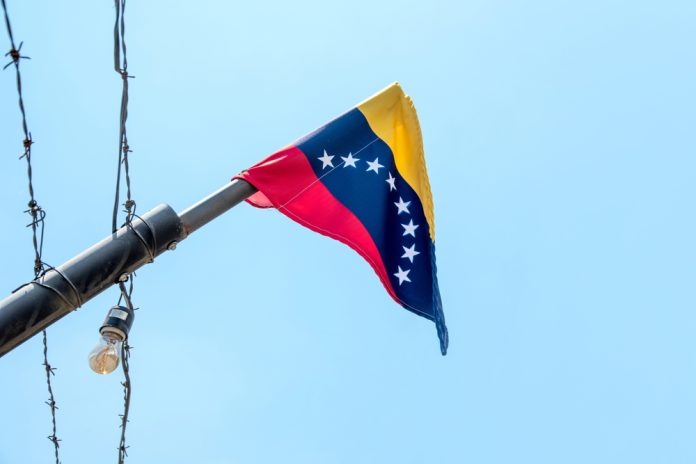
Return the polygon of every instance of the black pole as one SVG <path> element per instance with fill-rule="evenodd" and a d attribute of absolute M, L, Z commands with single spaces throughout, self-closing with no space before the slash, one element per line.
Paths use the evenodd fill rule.
<path fill-rule="evenodd" d="M 57 268 L 49 270 L 41 277 L 20 287 L 0 303 L 0 357 L 114 284 L 126 279 L 128 275 L 164 252 L 172 249 L 191 233 L 236 205 L 255 192 L 255 188 L 246 182 L 235 180 L 178 215 L 169 205 L 160 205 L 133 221 L 132 225 L 126 226 Z"/>
<path fill-rule="evenodd" d="M 183 225 L 186 235 L 188 235 L 222 214 L 256 192 L 256 189 L 248 183 L 242 180 L 234 179 L 232 181 L 185 210 L 179 215 Z"/>

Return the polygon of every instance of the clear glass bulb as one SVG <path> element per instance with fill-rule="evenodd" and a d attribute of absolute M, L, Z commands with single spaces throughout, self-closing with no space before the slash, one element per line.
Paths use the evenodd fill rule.
<path fill-rule="evenodd" d="M 99 341 L 89 354 L 88 358 L 89 366 L 95 373 L 102 374 L 108 374 L 112 372 L 118 367 L 120 359 L 122 341 L 117 335 L 107 332 L 102 334 Z"/>

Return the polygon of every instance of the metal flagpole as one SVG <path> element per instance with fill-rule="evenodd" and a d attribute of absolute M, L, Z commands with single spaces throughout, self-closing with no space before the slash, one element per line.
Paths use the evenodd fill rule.
<path fill-rule="evenodd" d="M 177 244 L 193 232 L 238 204 L 257 190 L 244 180 L 236 179 L 229 183 L 179 214 L 166 204 L 158 206 L 60 266 L 50 269 L 36 279 L 20 287 L 0 302 L 0 357 L 111 286 L 127 279 L 128 275 L 166 251 L 175 249 Z"/>

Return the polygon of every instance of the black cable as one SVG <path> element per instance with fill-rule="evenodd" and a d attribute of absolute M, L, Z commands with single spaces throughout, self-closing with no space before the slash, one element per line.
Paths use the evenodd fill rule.
<path fill-rule="evenodd" d="M 130 346 L 128 342 L 128 337 L 123 342 L 121 349 L 122 368 L 124 376 L 124 380 L 122 383 L 124 394 L 124 411 L 121 416 L 121 433 L 119 447 L 119 464 L 122 464 L 127 456 L 126 435 L 126 430 L 128 422 L 131 396 L 131 380 L 129 370 Z M 136 311 L 132 304 L 131 297 L 133 290 L 133 281 L 131 278 L 129 291 L 127 291 L 124 283 L 119 281 L 119 285 L 121 292 L 121 296 L 125 301 L 126 306 L 132 311 Z"/>
<path fill-rule="evenodd" d="M 112 219 L 112 232 L 117 232 L 118 212 L 120 201 L 121 174 L 123 168 L 126 185 L 126 200 L 124 204 L 126 216 L 125 225 L 131 228 L 149 251 L 150 248 L 146 241 L 132 225 L 133 217 L 137 217 L 135 213 L 136 203 L 132 198 L 131 183 L 128 157 L 131 150 L 128 142 L 127 133 L 128 104 L 129 100 L 128 89 L 128 79 L 132 77 L 128 73 L 127 50 L 125 39 L 125 14 L 126 0 L 114 0 L 116 13 L 114 27 L 114 69 L 120 76 L 122 80 L 122 91 L 119 118 L 119 134 L 118 165 Z M 123 341 L 121 349 L 121 360 L 125 380 L 121 383 L 124 389 L 124 410 L 121 419 L 121 434 L 118 450 L 119 454 L 118 463 L 123 464 L 127 456 L 126 433 L 130 407 L 131 391 L 131 382 L 129 370 L 130 346 L 127 339 Z M 119 300 L 124 299 L 128 307 L 133 310 L 131 299 L 133 288 L 134 274 L 130 275 L 129 291 L 127 291 L 124 282 L 119 282 L 121 293 Z"/>

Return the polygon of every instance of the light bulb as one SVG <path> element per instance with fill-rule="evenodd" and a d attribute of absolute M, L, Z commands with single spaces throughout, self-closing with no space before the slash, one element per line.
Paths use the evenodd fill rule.
<path fill-rule="evenodd" d="M 112 332 L 103 331 L 99 341 L 89 354 L 88 358 L 89 366 L 95 373 L 102 374 L 108 374 L 112 372 L 118 367 L 120 359 L 122 340 L 118 335 Z"/>
<path fill-rule="evenodd" d="M 109 311 L 99 331 L 101 336 L 99 341 L 89 354 L 88 359 L 90 368 L 96 373 L 101 374 L 108 374 L 114 371 L 118 367 L 120 359 L 123 340 L 126 340 L 134 319 L 134 312 L 131 307 L 113 306 Z"/>

